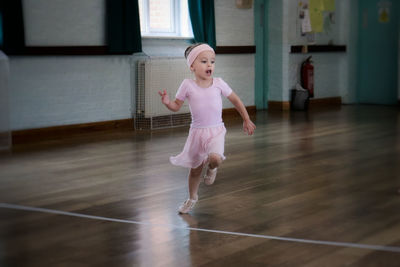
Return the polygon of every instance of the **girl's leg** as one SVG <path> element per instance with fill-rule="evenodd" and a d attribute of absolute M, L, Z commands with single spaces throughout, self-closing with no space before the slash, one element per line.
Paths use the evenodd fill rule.
<path fill-rule="evenodd" d="M 204 181 L 206 185 L 210 185 L 214 183 L 216 177 L 217 169 L 221 164 L 222 163 L 222 159 L 220 155 L 215 153 L 210 153 L 207 161 L 208 163 L 207 169 L 206 173 L 204 177 Z"/>
<path fill-rule="evenodd" d="M 215 153 L 210 153 L 208 159 L 209 164 L 208 164 L 210 169 L 214 169 L 219 167 L 221 165 L 222 161 L 222 159 L 220 155 Z"/>
<path fill-rule="evenodd" d="M 191 211 L 196 203 L 198 199 L 198 190 L 201 180 L 201 174 L 203 166 L 203 164 L 202 163 L 199 167 L 190 169 L 188 178 L 189 192 L 189 199 L 188 199 L 180 206 L 178 210 L 180 214 L 185 214 Z"/>
<path fill-rule="evenodd" d="M 190 199 L 197 200 L 198 198 L 198 189 L 201 182 L 201 173 L 203 168 L 203 164 L 202 163 L 199 167 L 190 169 L 188 180 L 189 188 L 189 193 Z"/>

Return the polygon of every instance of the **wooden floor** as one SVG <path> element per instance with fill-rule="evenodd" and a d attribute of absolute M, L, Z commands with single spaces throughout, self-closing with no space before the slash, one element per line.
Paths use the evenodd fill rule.
<path fill-rule="evenodd" d="M 209 187 L 202 184 L 200 190 L 200 200 L 191 215 L 177 215 L 177 207 L 187 196 L 187 170 L 170 164 L 167 157 L 182 150 L 187 133 L 186 128 L 137 133 L 129 132 L 102 134 L 16 147 L 13 152 L 0 154 L 0 266 L 225 266 L 400 266 L 400 195 L 396 193 L 400 185 L 400 109 L 396 107 L 374 106 L 342 106 L 341 108 L 284 114 L 258 112 L 255 119 L 257 126 L 256 134 L 251 137 L 243 135 L 239 120 L 227 123 L 226 160 L 220 169 L 215 184 Z"/>

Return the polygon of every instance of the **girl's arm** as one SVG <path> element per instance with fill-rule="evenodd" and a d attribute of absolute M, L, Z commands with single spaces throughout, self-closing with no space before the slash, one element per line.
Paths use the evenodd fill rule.
<path fill-rule="evenodd" d="M 239 97 L 233 92 L 227 97 L 230 101 L 235 107 L 236 109 L 240 114 L 243 120 L 243 129 L 247 134 L 251 135 L 253 134 L 256 127 L 254 123 L 251 120 L 245 107 Z"/>
<path fill-rule="evenodd" d="M 179 111 L 182 106 L 184 102 L 184 101 L 177 99 L 173 100 L 175 101 L 170 101 L 170 100 L 167 94 L 166 90 L 162 91 L 164 92 L 159 91 L 159 95 L 161 96 L 161 100 L 164 105 L 170 110 L 175 112 Z"/>

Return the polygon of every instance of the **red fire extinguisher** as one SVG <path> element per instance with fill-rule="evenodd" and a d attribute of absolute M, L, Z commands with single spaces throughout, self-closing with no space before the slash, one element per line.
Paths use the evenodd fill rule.
<path fill-rule="evenodd" d="M 309 97 L 313 97 L 314 95 L 314 67 L 312 63 L 311 56 L 310 56 L 302 63 L 301 68 L 301 86 L 309 91 Z"/>

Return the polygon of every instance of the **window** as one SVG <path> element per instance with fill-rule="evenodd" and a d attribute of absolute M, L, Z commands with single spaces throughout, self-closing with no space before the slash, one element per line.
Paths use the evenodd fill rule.
<path fill-rule="evenodd" d="M 139 0 L 139 5 L 141 32 L 142 36 L 147 37 L 172 37 L 193 38 L 193 34 L 188 9 L 188 0 Z"/>

